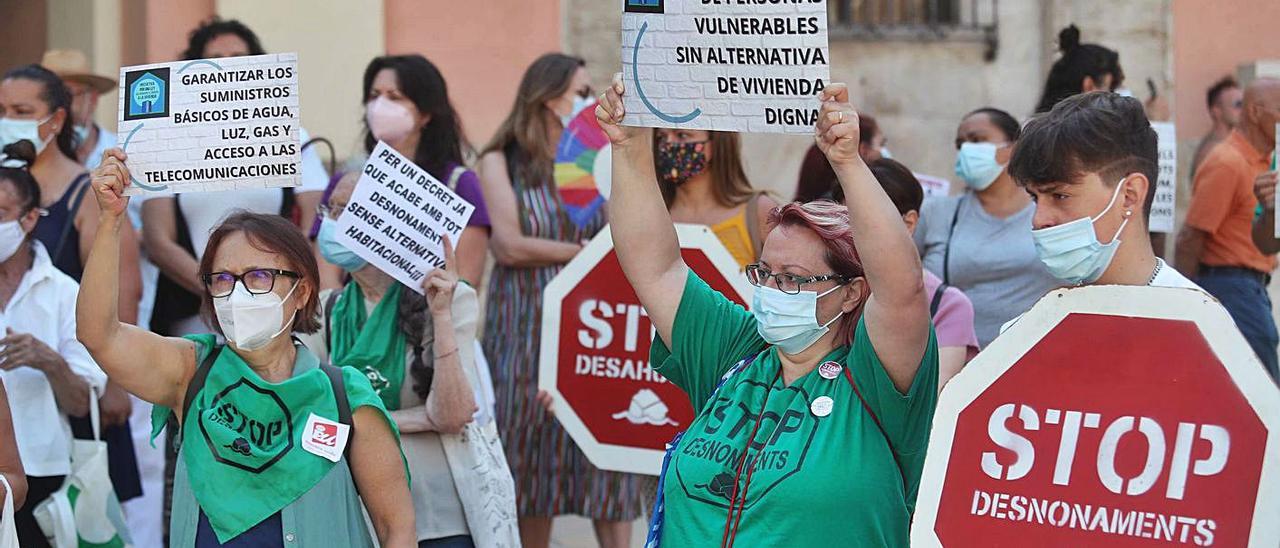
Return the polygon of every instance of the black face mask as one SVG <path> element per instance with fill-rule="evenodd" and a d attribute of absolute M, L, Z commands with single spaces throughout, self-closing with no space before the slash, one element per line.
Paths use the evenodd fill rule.
<path fill-rule="evenodd" d="M 671 143 L 663 141 L 658 144 L 656 163 L 660 180 L 676 186 L 681 185 L 705 170 L 707 163 L 706 150 L 707 141 L 684 143 Z"/>

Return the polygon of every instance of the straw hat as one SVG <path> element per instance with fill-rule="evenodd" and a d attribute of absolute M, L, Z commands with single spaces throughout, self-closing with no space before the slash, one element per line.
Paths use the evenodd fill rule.
<path fill-rule="evenodd" d="M 81 83 L 91 87 L 100 93 L 106 93 L 117 88 L 118 82 L 114 79 L 98 75 L 92 73 L 87 56 L 81 50 L 49 50 L 44 53 L 40 64 L 55 73 L 65 81 L 69 81 Z"/>

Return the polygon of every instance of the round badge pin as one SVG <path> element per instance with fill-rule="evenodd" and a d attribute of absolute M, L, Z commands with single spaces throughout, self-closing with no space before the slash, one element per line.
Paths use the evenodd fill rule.
<path fill-rule="evenodd" d="M 833 398 L 826 396 L 821 396 L 811 401 L 810 409 L 813 415 L 817 417 L 825 417 L 831 414 L 834 404 Z"/>
<path fill-rule="evenodd" d="M 843 367 L 839 363 L 832 361 L 823 362 L 819 367 L 819 373 L 822 378 L 830 380 L 838 377 L 842 373 Z"/>

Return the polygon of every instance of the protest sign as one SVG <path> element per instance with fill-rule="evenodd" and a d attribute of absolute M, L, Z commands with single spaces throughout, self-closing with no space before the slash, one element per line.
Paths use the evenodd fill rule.
<path fill-rule="evenodd" d="M 446 185 L 384 143 L 380 141 L 372 152 L 343 213 L 338 220 L 336 241 L 408 287 L 422 294 L 421 281 L 432 269 L 445 267 L 442 236 L 447 234 L 455 246 L 475 208 Z"/>
<path fill-rule="evenodd" d="M 945 197 L 950 195 L 951 182 L 947 179 L 919 173 L 913 173 L 921 185 L 925 198 L 938 197 Z"/>
<path fill-rule="evenodd" d="M 1224 308 L 1212 297 L 1196 289 L 1111 286 L 1058 290 L 1043 298 L 949 382 L 939 397 L 921 480 L 911 546 L 1280 546 L 1280 436 L 1280 393 Z"/>
<path fill-rule="evenodd" d="M 627 125 L 745 132 L 812 133 L 820 107 L 816 96 L 830 80 L 826 0 L 790 0 L 783 2 L 728 0 L 624 0 L 622 54 L 623 76 L 627 91 L 624 97 Z"/>
<path fill-rule="evenodd" d="M 301 182 L 298 78 L 296 54 L 289 53 L 162 63 L 121 68 L 120 79 L 118 131 L 132 177 L 128 195 L 298 186 Z"/>
<path fill-rule="evenodd" d="M 1176 180 L 1177 164 L 1176 153 L 1177 147 L 1175 124 L 1168 122 L 1152 122 L 1151 126 L 1155 130 L 1158 140 L 1158 179 L 1154 182 L 1157 186 L 1152 203 L 1148 227 L 1150 232 L 1167 233 L 1173 232 L 1175 216 L 1177 179 Z"/>
<path fill-rule="evenodd" d="M 627 283 L 614 250 L 610 227 L 604 229 L 548 284 L 544 290 L 538 385 L 555 399 L 556 417 L 594 466 L 606 470 L 659 475 L 666 443 L 691 423 L 695 414 L 688 395 L 653 369 L 649 361 L 649 348 L 655 332 L 633 288 Z M 726 248 L 706 225 L 676 224 L 682 256 L 691 269 L 711 287 L 745 308 L 751 301 L 753 289 Z"/>

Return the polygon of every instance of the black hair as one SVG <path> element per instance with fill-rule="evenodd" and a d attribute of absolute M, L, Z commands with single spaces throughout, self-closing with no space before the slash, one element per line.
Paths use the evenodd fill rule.
<path fill-rule="evenodd" d="M 205 58 L 205 49 L 209 42 L 222 35 L 232 34 L 244 41 L 248 48 L 250 55 L 261 55 L 266 53 L 255 33 L 240 21 L 233 19 L 227 21 L 215 16 L 201 23 L 189 34 L 187 47 L 182 54 L 184 61 Z"/>
<path fill-rule="evenodd" d="M 970 112 L 963 117 L 966 119 L 975 115 L 982 114 L 986 115 L 994 125 L 1004 133 L 1009 142 L 1015 142 L 1020 139 L 1022 131 L 1022 126 L 1014 116 L 1003 110 L 992 107 L 983 107 Z"/>
<path fill-rule="evenodd" d="M 919 181 L 908 167 L 895 160 L 887 158 L 882 158 L 869 163 L 868 167 L 898 210 L 903 215 L 911 211 L 919 211 L 924 198 L 923 189 Z"/>
<path fill-rule="evenodd" d="M 429 121 L 421 130 L 413 159 L 415 163 L 439 179 L 444 180 L 450 175 L 444 172 L 449 163 L 460 165 L 464 163 L 463 149 L 466 145 L 459 118 L 449 99 L 446 82 L 438 68 L 421 54 L 376 57 L 371 61 L 364 72 L 362 104 L 367 103 L 377 74 L 384 69 L 390 69 L 396 74 L 398 91 L 412 102 L 423 115 L 429 116 Z M 377 142 L 364 119 L 366 152 L 372 152 Z"/>
<path fill-rule="evenodd" d="M 37 182 L 30 172 L 30 166 L 34 163 L 36 155 L 34 144 L 27 140 L 21 140 L 4 146 L 0 154 L 0 181 L 7 181 L 13 185 L 22 204 L 20 211 L 24 214 L 32 209 L 39 207 L 41 200 L 41 192 Z"/>
<path fill-rule="evenodd" d="M 1097 173 L 1108 186 L 1113 186 L 1125 175 L 1136 172 L 1144 174 L 1149 182 L 1143 211 L 1149 212 L 1156 188 L 1158 170 L 1157 137 L 1139 100 L 1104 91 L 1076 95 L 1060 102 L 1048 113 L 1033 119 L 1027 125 L 1009 163 L 1008 172 L 1022 186 L 1055 183 L 1072 183 L 1088 173 Z"/>
<path fill-rule="evenodd" d="M 1222 78 L 1216 82 L 1208 89 L 1206 99 L 1207 107 L 1211 109 L 1214 107 L 1222 93 L 1229 89 L 1240 87 L 1238 81 L 1233 77 L 1229 75 Z"/>
<path fill-rule="evenodd" d="M 72 95 L 59 76 L 42 66 L 35 64 L 29 64 L 12 69 L 4 74 L 3 80 L 18 79 L 30 80 L 41 85 L 42 89 L 39 95 L 39 99 L 46 104 L 51 115 L 61 109 L 65 112 L 66 118 L 55 139 L 57 149 L 70 159 L 79 161 L 76 149 L 79 144 L 75 135 L 71 115 Z"/>
<path fill-rule="evenodd" d="M 1073 24 L 1059 32 L 1059 49 L 1063 56 L 1053 64 L 1049 73 L 1042 97 L 1036 109 L 1037 113 L 1049 111 L 1055 104 L 1066 98 L 1083 92 L 1082 81 L 1087 76 L 1100 85 L 1104 77 L 1109 74 L 1113 77 L 1111 85 L 1113 90 L 1121 85 L 1123 78 L 1123 72 L 1119 63 L 1118 52 L 1096 44 L 1080 44 L 1080 30 Z"/>

